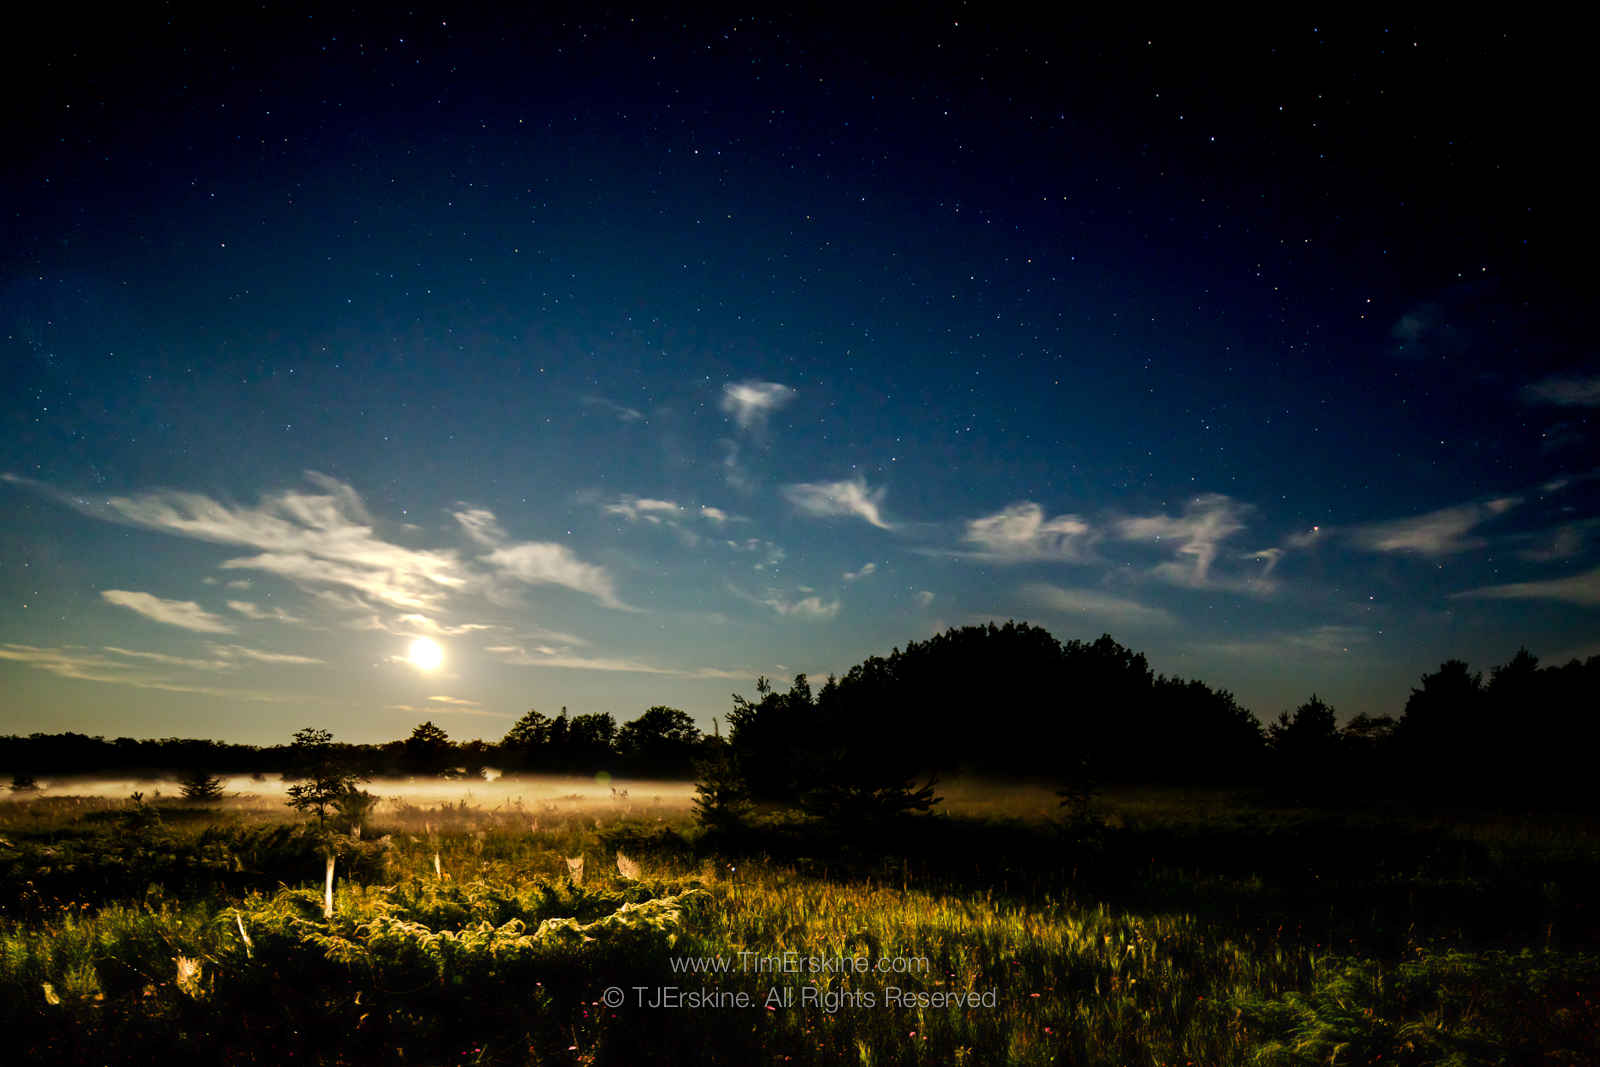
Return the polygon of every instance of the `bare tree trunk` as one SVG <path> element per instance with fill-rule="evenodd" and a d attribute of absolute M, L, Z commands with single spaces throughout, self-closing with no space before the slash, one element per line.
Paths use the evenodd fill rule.
<path fill-rule="evenodd" d="M 335 855 L 330 851 L 326 859 L 324 910 L 325 918 L 332 919 L 334 912 L 333 886 L 335 869 Z"/>

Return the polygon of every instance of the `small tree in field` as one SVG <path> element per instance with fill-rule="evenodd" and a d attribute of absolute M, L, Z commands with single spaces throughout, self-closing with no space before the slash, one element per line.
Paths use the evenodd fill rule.
<path fill-rule="evenodd" d="M 178 780 L 183 798 L 191 802 L 213 802 L 221 799 L 224 794 L 224 784 L 221 778 L 203 770 L 195 769 L 180 774 Z"/>
<path fill-rule="evenodd" d="M 319 828 L 324 827 L 329 808 L 337 806 L 351 794 L 359 792 L 358 783 L 365 780 L 365 776 L 352 771 L 337 755 L 332 744 L 332 734 L 328 731 L 308 727 L 296 732 L 291 749 L 294 767 L 285 777 L 299 780 L 288 789 L 288 805 L 303 813 L 316 815 Z"/>
<path fill-rule="evenodd" d="M 39 787 L 34 776 L 21 772 L 17 772 L 12 776 L 11 791 L 19 793 L 37 791 Z"/>
<path fill-rule="evenodd" d="M 1067 760 L 1057 793 L 1067 828 L 1074 831 L 1081 831 L 1095 828 L 1099 821 L 1093 809 L 1099 791 L 1086 758 Z"/>
<path fill-rule="evenodd" d="M 738 823 L 749 807 L 748 790 L 727 744 L 718 739 L 713 744 L 709 755 L 695 765 L 697 775 L 694 806 L 697 820 L 708 829 L 727 829 Z"/>

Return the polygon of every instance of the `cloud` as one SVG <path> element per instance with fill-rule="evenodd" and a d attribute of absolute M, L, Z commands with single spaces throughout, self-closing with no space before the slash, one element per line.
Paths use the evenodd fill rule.
<path fill-rule="evenodd" d="M 1526 536 L 1537 542 L 1530 547 L 1518 551 L 1518 557 L 1534 562 L 1550 562 L 1573 558 L 1583 554 L 1596 529 L 1600 527 L 1600 518 L 1592 518 L 1563 524 L 1551 529 Z"/>
<path fill-rule="evenodd" d="M 461 706 L 441 706 L 434 704 L 420 706 L 400 704 L 385 705 L 386 710 L 396 711 L 429 716 L 443 714 L 453 714 L 486 717 L 501 719 L 509 719 L 514 717 L 512 713 L 491 711 L 473 707 Z M 432 700 L 439 698 L 428 698 Z"/>
<path fill-rule="evenodd" d="M 1176 622 L 1175 618 L 1165 610 L 1141 604 L 1135 601 L 1097 591 L 1082 589 L 1069 589 L 1041 583 L 1023 586 L 1021 594 L 1045 609 L 1115 625 L 1133 627 L 1170 626 Z"/>
<path fill-rule="evenodd" d="M 152 674 L 140 664 L 110 658 L 78 647 L 48 648 L 19 644 L 0 645 L 0 659 L 23 663 L 63 678 L 170 692 L 271 703 L 305 702 L 304 696 L 193 685 L 173 680 L 162 674 Z M 188 666 L 175 662 L 179 657 L 163 657 L 159 654 L 143 654 L 118 648 L 117 655 L 145 660 L 164 666 Z"/>
<path fill-rule="evenodd" d="M 936 595 L 931 591 L 923 590 L 915 593 L 914 598 L 921 607 L 926 608 L 932 605 Z"/>
<path fill-rule="evenodd" d="M 235 645 L 213 645 L 212 648 L 218 655 L 226 657 L 240 657 L 263 663 L 282 665 L 312 665 L 326 663 L 322 659 L 294 654 L 271 652 Z"/>
<path fill-rule="evenodd" d="M 204 610 L 196 602 L 168 600 L 143 592 L 116 590 L 103 590 L 101 596 L 108 602 L 126 608 L 155 621 L 198 632 L 211 633 L 229 633 L 234 631 L 222 618 Z"/>
<path fill-rule="evenodd" d="M 1519 394 L 1525 404 L 1588 407 L 1600 407 L 1600 374 L 1584 377 L 1552 377 L 1524 386 Z"/>
<path fill-rule="evenodd" d="M 291 490 L 262 497 L 255 507 L 226 504 L 193 492 L 153 492 L 127 497 L 113 497 L 100 504 L 46 489 L 60 500 L 91 516 L 207 542 L 256 549 L 260 554 L 224 561 L 224 569 L 259 570 L 277 574 L 303 585 L 345 587 L 382 602 L 415 609 L 433 604 L 446 594 L 464 587 L 469 577 L 455 551 L 411 549 L 379 538 L 361 498 L 351 487 L 335 479 L 308 470 L 306 477 L 320 492 Z"/>
<path fill-rule="evenodd" d="M 756 480 L 742 461 L 740 448 L 737 442 L 726 439 L 719 439 L 718 444 L 724 451 L 722 462 L 725 479 L 731 488 L 747 493 L 753 491 L 756 485 Z"/>
<path fill-rule="evenodd" d="M 671 500 L 622 495 L 611 503 L 601 506 L 604 513 L 621 517 L 631 523 L 643 522 L 651 525 L 671 527 L 686 544 L 692 547 L 699 543 L 700 535 L 690 528 L 688 523 L 697 518 L 719 527 L 735 518 L 717 507 L 705 506 L 691 508 Z"/>
<path fill-rule="evenodd" d="M 282 608 L 274 607 L 270 610 L 266 610 L 251 602 L 231 600 L 226 603 L 231 610 L 253 620 L 262 621 L 276 621 L 293 624 L 303 622 L 300 618 L 289 613 Z"/>
<path fill-rule="evenodd" d="M 796 600 L 788 600 L 776 594 L 769 594 L 766 598 L 759 601 L 782 616 L 817 620 L 835 618 L 841 609 L 841 603 L 837 599 L 825 602 L 820 597 L 813 595 Z"/>
<path fill-rule="evenodd" d="M 603 506 L 604 513 L 618 515 L 632 522 L 644 521 L 654 524 L 660 524 L 664 518 L 675 517 L 685 510 L 682 505 L 666 500 L 628 496 L 622 496 L 614 503 Z"/>
<path fill-rule="evenodd" d="M 691 678 L 724 678 L 747 679 L 750 672 L 709 668 L 683 669 L 664 667 L 628 658 L 578 655 L 567 649 L 543 645 L 530 648 L 518 645 L 490 646 L 484 650 L 495 655 L 506 664 L 608 672 L 639 673 Z"/>
<path fill-rule="evenodd" d="M 723 386 L 720 404 L 721 410 L 732 417 L 742 430 L 758 429 L 764 425 L 768 416 L 789 402 L 795 396 L 795 390 L 779 383 L 748 380 L 740 382 L 729 382 Z"/>
<path fill-rule="evenodd" d="M 106 646 L 104 651 L 123 657 L 170 666 L 201 670 L 225 670 L 233 665 L 224 660 L 203 660 L 138 650 L 132 650 L 114 646 Z"/>
<path fill-rule="evenodd" d="M 482 702 L 466 699 L 453 697 L 445 695 L 437 695 L 426 698 L 430 702 L 465 707 L 480 707 Z"/>
<path fill-rule="evenodd" d="M 1283 639 L 1285 643 L 1291 646 L 1325 654 L 1348 653 L 1352 645 L 1364 644 L 1370 641 L 1371 635 L 1367 630 L 1354 626 L 1333 624 L 1314 627 L 1297 633 L 1286 635 Z"/>
<path fill-rule="evenodd" d="M 1436 352 L 1457 357 L 1469 349 L 1472 339 L 1470 331 L 1458 324 L 1463 317 L 1472 318 L 1469 308 L 1458 301 L 1452 301 L 1450 306 L 1435 302 L 1420 304 L 1407 312 L 1391 327 L 1390 336 L 1396 342 L 1390 351 L 1393 355 L 1410 359 L 1422 359 Z"/>
<path fill-rule="evenodd" d="M 853 572 L 847 571 L 842 576 L 846 582 L 853 582 L 871 575 L 875 573 L 877 569 L 876 563 L 872 562 L 867 562 L 861 566 L 861 568 Z"/>
<path fill-rule="evenodd" d="M 1351 529 L 1350 534 L 1356 545 L 1377 552 L 1404 552 L 1427 556 L 1449 555 L 1484 546 L 1486 542 L 1480 538 L 1468 536 L 1469 532 L 1482 523 L 1504 513 L 1520 503 L 1519 497 L 1505 497 L 1446 508 L 1414 517 L 1367 524 Z"/>
<path fill-rule="evenodd" d="M 494 547 L 503 543 L 508 537 L 491 510 L 480 508 L 466 508 L 465 510 L 454 512 L 453 516 L 469 537 L 475 542 L 486 547 Z"/>
<path fill-rule="evenodd" d="M 736 552 L 748 552 L 759 553 L 761 558 L 752 565 L 752 569 L 760 571 L 777 566 L 787 558 L 787 554 L 783 548 L 771 542 L 758 538 L 749 538 L 744 541 L 725 540 L 723 543 Z"/>
<path fill-rule="evenodd" d="M 1157 577 L 1187 588 L 1213 587 L 1210 571 L 1218 553 L 1221 542 L 1244 528 L 1243 517 L 1250 509 L 1223 494 L 1211 493 L 1196 497 L 1187 503 L 1181 516 L 1164 515 L 1123 518 L 1113 526 L 1119 538 L 1132 542 L 1140 541 L 1172 546 L 1179 559 L 1160 564 L 1150 572 Z"/>
<path fill-rule="evenodd" d="M 397 616 L 395 620 L 396 628 L 388 631 L 392 633 L 409 633 L 422 632 L 437 636 L 458 636 L 474 632 L 498 629 L 495 625 L 480 623 L 465 623 L 452 626 L 442 624 L 427 616 L 417 613 L 408 613 Z"/>
<path fill-rule="evenodd" d="M 603 567 L 582 562 L 566 546 L 551 542 L 526 542 L 500 547 L 482 559 L 505 576 L 530 585 L 553 585 L 567 588 L 590 595 L 604 605 L 621 610 L 633 610 L 617 598 L 611 576 Z"/>
<path fill-rule="evenodd" d="M 1285 553 L 1285 549 L 1279 548 L 1269 548 L 1249 554 L 1246 558 L 1254 560 L 1262 560 L 1265 564 L 1259 576 L 1264 579 L 1270 576 Z"/>
<path fill-rule="evenodd" d="M 582 403 L 586 406 L 602 408 L 616 416 L 622 423 L 631 423 L 645 419 L 643 413 L 635 409 L 614 402 L 596 395 L 585 395 L 580 398 Z"/>
<path fill-rule="evenodd" d="M 1302 630 L 1272 634 L 1253 639 L 1196 643 L 1188 646 L 1188 650 L 1196 653 L 1242 659 L 1303 662 L 1312 657 L 1323 659 L 1350 654 L 1353 647 L 1369 644 L 1372 638 L 1371 632 L 1358 627 L 1337 624 L 1317 626 Z"/>
<path fill-rule="evenodd" d="M 1600 567 L 1566 578 L 1495 585 L 1453 594 L 1453 598 L 1529 599 L 1553 600 L 1584 606 L 1600 606 Z"/>
<path fill-rule="evenodd" d="M 976 552 L 965 553 L 967 557 L 1005 563 L 1040 561 L 1085 561 L 1094 538 L 1090 525 L 1076 515 L 1064 514 L 1046 520 L 1042 506 L 1030 501 L 1013 503 L 997 513 L 968 521 L 963 541 L 979 546 Z"/>
<path fill-rule="evenodd" d="M 801 483 L 788 485 L 783 488 L 783 494 L 796 509 L 806 514 L 819 517 L 851 516 L 860 518 L 877 528 L 887 530 L 893 528 L 883 518 L 881 512 L 882 501 L 886 493 L 885 489 L 870 490 L 862 477 L 858 476 L 852 479 L 828 483 Z"/>
<path fill-rule="evenodd" d="M 1286 540 L 1286 544 L 1293 548 L 1307 548 L 1321 541 L 1327 532 L 1321 525 L 1315 525 L 1307 529 L 1291 535 Z"/>

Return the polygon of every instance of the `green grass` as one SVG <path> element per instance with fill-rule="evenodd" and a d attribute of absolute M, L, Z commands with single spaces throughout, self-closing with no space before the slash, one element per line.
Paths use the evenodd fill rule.
<path fill-rule="evenodd" d="M 1039 794 L 961 787 L 950 814 L 881 837 L 828 835 L 802 820 L 770 813 L 742 835 L 700 837 L 681 806 L 570 799 L 482 808 L 385 802 L 359 842 L 343 842 L 332 918 L 323 917 L 320 840 L 270 803 L 239 802 L 199 811 L 163 801 L 158 824 L 138 825 L 126 802 L 44 799 L 0 805 L 0 1022 L 20 1062 L 144 1062 L 168 1056 L 232 1063 L 756 1064 L 1467 1064 L 1596 1062 L 1600 965 L 1591 909 L 1600 864 L 1586 823 L 1471 823 L 1259 810 L 1225 794 L 1133 792 L 1106 798 L 1110 826 L 1089 836 L 1053 829 Z M 926 960 L 903 973 L 787 973 L 753 969 L 754 957 L 802 960 Z M 648 1007 L 633 987 L 712 992 L 719 1007 Z M 685 974 L 673 960 L 725 959 L 728 970 Z M 613 860 L 619 848 L 643 864 L 640 880 L 621 878 Z M 586 858 L 584 885 L 569 884 L 565 856 Z M 952 995 L 979 997 L 976 1007 L 937 1006 Z M 625 991 L 622 1005 L 604 1003 L 611 986 Z"/>

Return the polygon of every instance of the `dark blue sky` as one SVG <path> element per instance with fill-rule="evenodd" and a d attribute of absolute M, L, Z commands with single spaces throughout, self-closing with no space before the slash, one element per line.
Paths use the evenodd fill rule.
<path fill-rule="evenodd" d="M 457 736 L 497 736 L 527 706 L 632 715 L 657 702 L 683 707 L 706 725 L 759 675 L 824 674 L 950 625 L 1017 617 L 1072 638 L 1111 633 L 1163 670 L 1224 685 L 1266 718 L 1318 691 L 1344 714 L 1400 712 L 1410 683 L 1450 655 L 1488 668 L 1525 645 L 1549 662 L 1600 652 L 1599 449 L 1600 368 L 1586 326 L 1594 212 L 1578 159 L 1584 89 L 1574 47 L 1532 27 L 1291 22 L 1226 27 L 998 21 L 957 4 L 889 23 L 816 17 L 281 12 L 60 20 L 10 72 L 0 317 L 8 387 L 0 400 L 0 730 L 218 736 L 269 742 L 312 720 L 354 740 L 390 738 L 431 717 Z M 420 637 L 444 654 L 436 669 L 409 651 Z"/>

